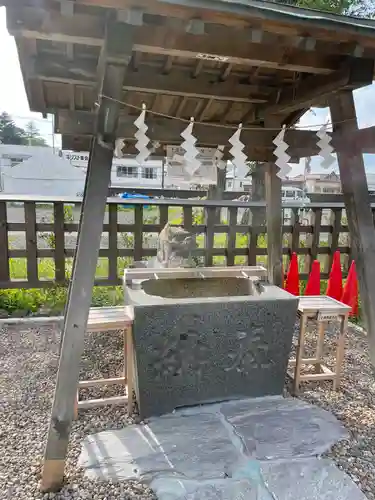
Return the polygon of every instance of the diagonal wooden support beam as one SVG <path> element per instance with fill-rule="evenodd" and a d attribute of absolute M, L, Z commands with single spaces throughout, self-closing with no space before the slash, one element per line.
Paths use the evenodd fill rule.
<path fill-rule="evenodd" d="M 84 339 L 90 307 L 98 257 L 111 169 L 119 109 L 119 105 L 113 101 L 99 100 L 100 103 L 97 116 L 97 125 L 90 155 L 85 187 L 77 248 L 74 259 L 73 273 L 68 298 L 62 335 L 62 344 L 54 398 L 43 467 L 41 486 L 43 491 L 54 491 L 59 489 L 63 482 L 64 470 L 71 426 L 74 415 L 74 406 L 78 384 L 80 361 L 84 346 Z M 131 58 L 131 26 L 123 26 L 121 51 L 119 41 L 119 29 L 107 31 L 105 50 L 98 88 L 107 95 L 115 99 L 120 99 L 122 90 L 122 84 L 127 65 Z"/>
<path fill-rule="evenodd" d="M 358 152 L 355 148 L 350 153 L 350 136 L 355 135 L 358 129 L 353 93 L 347 90 L 330 99 L 329 105 L 333 124 L 333 131 L 345 135 L 348 141 L 348 145 L 345 150 L 338 150 L 337 154 L 343 194 L 351 240 L 352 255 L 355 261 L 359 279 L 359 284 L 362 307 L 364 314 L 370 349 L 371 364 L 375 367 L 375 232 L 363 157 L 362 153 Z"/>
<path fill-rule="evenodd" d="M 290 88 L 283 91 L 278 99 L 278 92 L 274 92 L 274 97 L 269 99 L 278 102 L 272 105 L 266 105 L 259 112 L 260 116 L 266 116 L 278 114 L 289 113 L 302 108 L 309 108 L 315 103 L 322 102 L 334 93 L 340 91 L 347 89 L 355 89 L 372 84 L 374 72 L 374 59 L 357 59 L 353 58 L 340 69 L 328 75 L 318 75 L 310 76 L 302 80 L 297 88 Z"/>

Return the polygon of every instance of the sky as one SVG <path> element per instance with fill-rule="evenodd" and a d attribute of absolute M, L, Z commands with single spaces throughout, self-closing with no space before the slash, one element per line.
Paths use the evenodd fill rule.
<path fill-rule="evenodd" d="M 0 112 L 4 111 L 8 112 L 19 126 L 23 127 L 28 121 L 33 120 L 39 129 L 41 134 L 52 147 L 53 143 L 57 149 L 61 146 L 61 139 L 59 135 L 53 135 L 53 119 L 51 115 L 45 120 L 40 113 L 30 113 L 28 104 L 14 40 L 7 32 L 6 23 L 5 8 L 1 7 L 0 12 L 0 66 L 3 70 L 0 80 Z M 363 128 L 375 125 L 375 84 L 355 91 L 355 102 L 357 111 L 359 127 Z M 301 118 L 300 125 L 305 127 L 309 125 L 313 129 L 331 118 L 327 109 L 312 109 Z M 364 155 L 366 169 L 370 172 L 375 172 L 375 155 Z M 311 164 L 312 172 L 316 173 L 325 171 L 320 167 L 321 157 L 314 157 Z M 297 165 L 292 165 L 291 177 L 303 172 L 304 166 L 304 159 Z M 330 170 L 339 169 L 335 163 Z"/>
<path fill-rule="evenodd" d="M 6 22 L 5 7 L 0 7 L 0 66 L 2 70 L 0 81 L 0 112 L 5 111 L 11 115 L 18 126 L 23 127 L 28 121 L 33 120 L 38 128 L 41 134 L 52 147 L 53 142 L 53 118 L 49 114 L 47 119 L 43 119 L 42 114 L 30 112 L 28 103 L 25 91 L 16 48 L 14 40 L 8 33 L 6 26 Z M 61 147 L 61 139 L 59 135 L 55 135 L 55 147 Z"/>

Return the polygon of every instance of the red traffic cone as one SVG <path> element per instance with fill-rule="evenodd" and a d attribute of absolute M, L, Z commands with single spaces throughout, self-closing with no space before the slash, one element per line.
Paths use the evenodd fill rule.
<path fill-rule="evenodd" d="M 349 271 L 347 279 L 344 287 L 342 296 L 341 301 L 352 308 L 349 314 L 351 316 L 358 316 L 358 304 L 359 300 L 358 287 L 358 280 L 356 270 L 355 262 L 352 261 Z"/>
<path fill-rule="evenodd" d="M 320 295 L 320 263 L 318 260 L 314 260 L 312 264 L 312 268 L 309 277 L 305 290 L 305 295 Z"/>
<path fill-rule="evenodd" d="M 290 293 L 294 295 L 298 296 L 300 295 L 299 290 L 299 280 L 298 263 L 297 254 L 293 252 L 290 262 L 285 285 L 285 290 Z"/>
<path fill-rule="evenodd" d="M 340 258 L 340 252 L 336 251 L 333 257 L 333 261 L 329 277 L 326 295 L 340 301 L 342 296 L 343 289 L 342 288 L 342 274 Z"/>

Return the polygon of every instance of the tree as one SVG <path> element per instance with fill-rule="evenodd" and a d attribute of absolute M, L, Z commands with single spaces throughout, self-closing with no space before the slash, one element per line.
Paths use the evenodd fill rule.
<path fill-rule="evenodd" d="M 344 14 L 363 17 L 370 17 L 374 15 L 375 9 L 372 0 L 279 0 L 280 3 L 286 3 L 302 7 L 340 14 Z"/>
<path fill-rule="evenodd" d="M 23 145 L 27 144 L 27 139 L 26 139 L 24 130 L 16 126 L 14 122 L 9 114 L 5 112 L 0 114 L 0 142 L 3 144 L 8 144 Z"/>
<path fill-rule="evenodd" d="M 27 143 L 28 145 L 37 146 L 48 146 L 44 138 L 40 136 L 40 134 L 39 129 L 38 129 L 33 121 L 30 121 L 26 124 L 25 129 L 25 134 L 27 139 Z"/>

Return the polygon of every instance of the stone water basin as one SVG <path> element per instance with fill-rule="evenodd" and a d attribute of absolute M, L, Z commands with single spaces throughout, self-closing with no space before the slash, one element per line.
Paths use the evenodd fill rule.
<path fill-rule="evenodd" d="M 240 398 L 282 394 L 298 303 L 298 299 L 281 289 L 263 281 L 265 270 L 258 266 L 244 271 L 225 268 L 213 272 L 210 268 L 156 271 L 131 269 L 125 273 L 124 287 L 126 304 L 134 306 L 134 318 L 133 333 L 137 400 L 141 417 L 164 414 L 177 408 Z"/>

